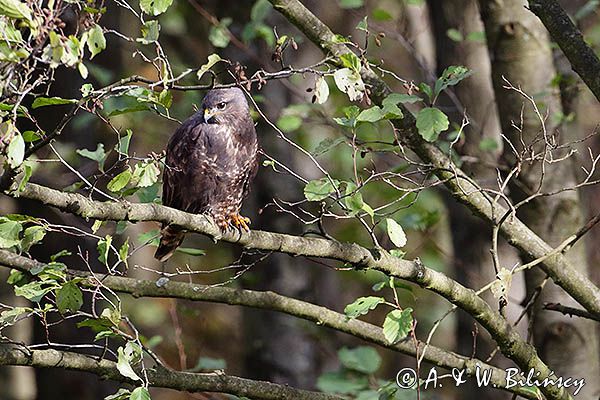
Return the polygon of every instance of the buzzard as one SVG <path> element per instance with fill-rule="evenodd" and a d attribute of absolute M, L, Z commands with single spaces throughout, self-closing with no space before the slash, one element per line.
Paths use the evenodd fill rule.
<path fill-rule="evenodd" d="M 163 204 L 186 212 L 210 215 L 223 232 L 232 227 L 247 230 L 250 220 L 239 214 L 242 202 L 248 193 L 250 184 L 257 172 L 258 146 L 255 128 L 249 113 L 249 107 L 243 92 L 239 88 L 211 89 L 203 99 L 201 109 L 185 121 L 171 137 L 167 146 L 165 167 L 163 181 Z M 163 226 L 160 243 L 154 257 L 161 261 L 166 261 L 183 241 L 185 233 L 181 227 L 172 225 Z"/>

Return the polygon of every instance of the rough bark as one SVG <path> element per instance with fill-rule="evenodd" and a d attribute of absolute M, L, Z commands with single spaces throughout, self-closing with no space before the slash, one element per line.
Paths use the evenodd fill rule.
<path fill-rule="evenodd" d="M 532 105 L 516 91 L 504 89 L 507 81 L 532 96 L 544 96 L 536 99 L 543 115 L 547 115 L 544 124 L 549 136 L 562 127 L 556 124 L 553 116 L 562 111 L 559 95 L 551 86 L 551 81 L 556 75 L 548 36 L 546 30 L 536 17 L 525 9 L 525 2 L 520 0 L 502 2 L 482 1 L 482 12 L 493 60 L 493 79 L 504 132 L 521 152 L 521 138 L 528 146 L 541 136 L 542 124 Z M 550 302 L 572 305 L 576 305 L 563 290 L 552 282 L 548 282 L 541 292 L 529 315 L 533 320 L 533 338 L 540 355 L 559 376 L 581 376 L 588 383 L 578 396 L 585 399 L 597 399 L 600 389 L 596 377 L 600 375 L 597 353 L 598 340 L 593 322 L 583 319 L 573 319 L 561 314 L 543 310 L 543 303 Z M 520 208 L 517 214 L 530 228 L 551 245 L 556 245 L 582 224 L 581 207 L 577 191 L 567 191 L 553 196 L 539 197 Z M 537 191 L 550 192 L 576 185 L 573 167 L 570 160 L 545 165 L 543 172 L 540 162 L 525 164 L 510 192 L 513 201 L 518 202 Z M 566 254 L 567 260 L 582 274 L 588 274 L 584 243 L 579 243 Z M 526 275 L 528 291 L 532 296 L 546 275 L 540 270 L 531 270 Z M 506 149 L 504 158 L 509 162 L 514 161 L 514 155 Z M 544 140 L 533 147 L 538 152 L 544 152 Z M 521 120 L 522 115 L 522 133 L 513 125 Z"/>
<path fill-rule="evenodd" d="M 561 6 L 557 0 L 529 0 L 528 3 L 531 11 L 538 16 L 554 40 L 559 46 L 569 60 L 574 71 L 578 73 L 583 80 L 594 94 L 599 101 L 600 99 L 600 60 L 593 49 L 587 45 L 581 33 L 569 16 Z"/>
<path fill-rule="evenodd" d="M 349 319 L 345 315 L 321 306 L 289 297 L 270 291 L 243 290 L 217 286 L 209 286 L 171 281 L 160 287 L 153 281 L 91 273 L 69 269 L 69 276 L 86 278 L 81 282 L 82 286 L 97 289 L 100 285 L 119 293 L 130 294 L 137 298 L 151 297 L 180 299 L 237 305 L 258 309 L 276 311 L 289 316 L 306 320 L 356 337 L 377 345 L 415 357 L 417 353 L 414 341 L 409 339 L 393 344 L 386 340 L 380 327 L 355 319 Z M 420 354 L 424 354 L 424 359 L 432 364 L 449 369 L 455 368 L 464 369 L 469 376 L 473 376 L 477 363 L 482 368 L 492 370 L 492 383 L 499 388 L 505 388 L 506 384 L 504 371 L 476 359 L 459 355 L 419 341 L 418 346 Z M 0 249 L 0 265 L 26 272 L 35 267 L 44 266 L 40 262 Z M 512 392 L 528 398 L 534 397 L 533 393 L 518 387 L 512 387 Z"/>
<path fill-rule="evenodd" d="M 198 373 L 180 372 L 158 366 L 147 370 L 147 374 L 150 386 L 154 387 L 171 388 L 191 392 L 215 392 L 228 393 L 255 399 L 270 400 L 340 400 L 339 396 L 323 393 L 300 390 L 286 386 L 262 381 L 256 381 L 218 373 Z M 29 366 L 43 369 L 54 368 L 92 373 L 102 378 L 131 383 L 129 379 L 119 373 L 115 362 L 71 352 L 50 349 L 46 350 L 29 350 L 20 346 L 0 344 L 0 365 L 12 365 Z"/>
<path fill-rule="evenodd" d="M 155 204 L 137 204 L 124 201 L 114 202 L 104 202 L 94 201 L 78 194 L 62 192 L 28 183 L 19 195 L 26 198 L 36 199 L 48 205 L 88 218 L 107 220 L 146 221 L 150 220 L 178 225 L 186 229 L 256 249 L 276 251 L 290 254 L 334 259 L 350 263 L 358 269 L 369 268 L 383 272 L 388 275 L 413 282 L 444 297 L 449 301 L 472 315 L 492 336 L 504 354 L 512 359 L 524 371 L 535 370 L 539 373 L 540 380 L 552 375 L 552 371 L 542 362 L 531 345 L 525 342 L 506 320 L 471 289 L 465 287 L 444 274 L 426 267 L 419 261 L 400 260 L 379 249 L 369 250 L 354 243 L 341 243 L 333 240 L 302 237 L 269 232 L 257 231 L 242 233 L 227 233 L 222 236 L 218 227 L 203 216 L 195 215 Z M 568 399 L 572 397 L 562 388 L 549 386 L 541 389 L 546 396 L 553 399 Z"/>

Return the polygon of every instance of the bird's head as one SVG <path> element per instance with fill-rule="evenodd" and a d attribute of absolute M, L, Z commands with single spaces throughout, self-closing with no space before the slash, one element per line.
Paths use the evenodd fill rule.
<path fill-rule="evenodd" d="M 226 123 L 228 120 L 237 119 L 249 114 L 249 107 L 245 96 L 241 89 L 234 87 L 235 88 L 215 89 L 210 90 L 203 99 L 201 112 L 205 123 L 214 123 L 219 124 Z"/>

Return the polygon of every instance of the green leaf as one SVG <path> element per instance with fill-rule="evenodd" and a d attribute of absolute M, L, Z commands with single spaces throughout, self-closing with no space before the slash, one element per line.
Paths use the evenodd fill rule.
<path fill-rule="evenodd" d="M 369 122 L 374 123 L 384 119 L 385 115 L 382 109 L 378 106 L 374 106 L 370 108 L 364 110 L 357 116 L 357 121 L 362 122 Z"/>
<path fill-rule="evenodd" d="M 347 305 L 344 310 L 344 313 L 350 318 L 355 318 L 359 316 L 367 314 L 371 310 L 375 309 L 378 305 L 384 303 L 385 299 L 381 297 L 369 296 L 367 297 L 361 297 L 357 299 L 352 303 Z"/>
<path fill-rule="evenodd" d="M 388 21 L 393 19 L 392 15 L 389 12 L 382 8 L 377 8 L 372 11 L 372 15 L 375 20 L 380 21 Z"/>
<path fill-rule="evenodd" d="M 346 188 L 345 193 L 344 202 L 347 208 L 354 214 L 358 213 L 359 211 L 363 210 L 365 204 L 361 193 L 357 191 L 357 185 L 352 182 L 346 182 Z"/>
<path fill-rule="evenodd" d="M 110 248 L 112 241 L 112 236 L 108 235 L 106 235 L 104 239 L 100 239 L 97 244 L 97 249 L 99 253 L 98 259 L 102 264 L 107 265 Z"/>
<path fill-rule="evenodd" d="M 362 346 L 351 349 L 345 347 L 338 351 L 338 356 L 341 363 L 344 367 L 353 370 L 367 374 L 372 374 L 376 372 L 381 365 L 381 358 L 377 351 L 374 348 L 366 346 Z"/>
<path fill-rule="evenodd" d="M 106 41 L 103 30 L 99 25 L 95 24 L 88 32 L 86 44 L 91 54 L 90 60 L 92 59 L 103 50 L 106 48 Z M 154 1 L 159 1 L 157 0 L 151 0 Z"/>
<path fill-rule="evenodd" d="M 485 43 L 486 41 L 486 36 L 485 31 L 473 31 L 473 32 L 468 33 L 466 38 L 468 41 L 480 43 Z"/>
<path fill-rule="evenodd" d="M 154 162 L 148 163 L 136 164 L 132 177 L 132 182 L 138 187 L 147 187 L 151 186 L 156 183 L 160 174 L 160 169 L 156 166 Z"/>
<path fill-rule="evenodd" d="M 433 99 L 433 92 L 431 86 L 423 82 L 418 85 L 419 90 L 423 93 L 431 100 Z"/>
<path fill-rule="evenodd" d="M 196 365 L 190 372 L 214 371 L 219 370 L 224 370 L 226 367 L 226 361 L 223 359 L 218 359 L 207 357 L 200 357 Z"/>
<path fill-rule="evenodd" d="M 119 153 L 126 155 L 128 154 L 128 150 L 130 145 L 130 143 L 132 136 L 132 131 L 131 129 L 127 129 L 125 135 L 119 137 L 118 145 L 114 147 L 118 150 Z"/>
<path fill-rule="evenodd" d="M 117 368 L 121 375 L 132 380 L 136 381 L 140 381 L 142 380 L 136 373 L 131 366 L 130 361 L 129 355 L 125 353 L 124 347 L 119 347 L 117 350 L 118 357 L 117 364 Z"/>
<path fill-rule="evenodd" d="M 44 227 L 37 225 L 31 226 L 25 229 L 23 237 L 21 244 L 22 251 L 27 252 L 35 244 L 40 242 L 45 236 L 46 232 Z"/>
<path fill-rule="evenodd" d="M 104 221 L 100 220 L 96 220 L 92 226 L 91 229 L 92 233 L 95 234 L 100 228 L 103 225 Z"/>
<path fill-rule="evenodd" d="M 141 33 L 142 37 L 135 40 L 145 45 L 153 43 L 157 41 L 159 37 L 160 29 L 161 28 L 157 20 L 153 20 L 149 21 L 145 21 L 141 28 Z"/>
<path fill-rule="evenodd" d="M 365 90 L 365 86 L 363 81 L 359 73 L 349 68 L 343 68 L 338 70 L 334 74 L 334 80 L 339 90 L 347 94 L 351 101 L 361 100 L 364 94 Z"/>
<path fill-rule="evenodd" d="M 53 262 L 55 261 L 59 258 L 65 256 L 70 256 L 72 253 L 64 249 L 55 254 L 50 256 L 51 261 Z"/>
<path fill-rule="evenodd" d="M 316 103 L 320 104 L 324 104 L 327 100 L 329 96 L 330 90 L 329 92 L 329 87 L 326 81 L 324 76 L 319 76 L 316 81 L 315 86 L 315 99 Z"/>
<path fill-rule="evenodd" d="M 227 47 L 230 41 L 230 37 L 228 27 L 232 22 L 231 18 L 227 17 L 222 19 L 217 26 L 211 27 L 209 34 L 209 40 L 214 47 L 223 48 Z"/>
<path fill-rule="evenodd" d="M 173 0 L 140 0 L 140 9 L 147 14 L 155 16 L 159 15 L 165 12 L 172 4 Z"/>
<path fill-rule="evenodd" d="M 428 107 L 421 109 L 417 116 L 416 125 L 419 133 L 427 142 L 435 142 L 441 132 L 447 130 L 449 126 L 449 121 L 447 116 L 440 110 L 436 108 Z"/>
<path fill-rule="evenodd" d="M 320 201 L 328 197 L 332 193 L 336 191 L 334 184 L 337 186 L 340 183 L 334 179 L 333 184 L 329 178 L 322 178 L 320 179 L 311 181 L 307 183 L 304 189 L 304 193 L 305 197 L 308 201 Z"/>
<path fill-rule="evenodd" d="M 456 42 L 460 42 L 464 40 L 463 34 L 457 29 L 453 28 L 451 28 L 446 31 L 446 33 L 447 37 Z"/>
<path fill-rule="evenodd" d="M 120 388 L 117 392 L 111 395 L 106 396 L 103 400 L 128 400 L 131 393 L 128 389 Z"/>
<path fill-rule="evenodd" d="M 413 290 L 411 286 L 399 281 L 393 277 L 389 277 L 373 285 L 372 289 L 375 291 L 379 291 L 382 289 L 386 287 L 395 288 L 393 287 L 398 288 L 406 290 L 410 292 L 414 291 Z"/>
<path fill-rule="evenodd" d="M 52 286 L 44 286 L 46 283 L 38 281 L 34 281 L 21 286 L 14 287 L 15 295 L 23 297 L 33 302 L 38 302 L 48 293 L 54 289 Z"/>
<path fill-rule="evenodd" d="M 16 132 L 15 133 L 9 144 L 6 149 L 7 161 L 11 168 L 17 168 L 23 163 L 25 151 L 25 143 L 23 138 L 20 133 Z"/>
<path fill-rule="evenodd" d="M 291 132 L 300 128 L 302 124 L 302 120 L 299 116 L 295 115 L 291 115 L 283 115 L 277 120 L 276 125 L 281 131 L 286 132 Z"/>
<path fill-rule="evenodd" d="M 366 376 L 353 376 L 339 372 L 328 372 L 323 374 L 319 377 L 316 385 L 318 389 L 324 392 L 345 394 L 346 393 L 350 394 L 365 388 L 368 387 L 368 380 Z"/>
<path fill-rule="evenodd" d="M 434 97 L 436 97 L 444 90 L 449 87 L 457 84 L 464 79 L 471 75 L 474 72 L 463 66 L 448 66 L 444 71 L 441 77 L 437 79 L 434 89 Z"/>
<path fill-rule="evenodd" d="M 490 152 L 497 150 L 499 148 L 499 144 L 497 140 L 494 138 L 483 138 L 479 143 L 479 149 L 483 151 Z"/>
<path fill-rule="evenodd" d="M 23 191 L 30 178 L 32 175 L 33 169 L 30 165 L 26 164 L 24 164 L 24 173 L 20 181 L 17 189 L 19 193 Z"/>
<path fill-rule="evenodd" d="M 250 16 L 252 21 L 256 22 L 260 22 L 264 20 L 270 12 L 272 10 L 272 6 L 268 0 L 257 0 L 252 7 Z"/>
<path fill-rule="evenodd" d="M 62 286 L 56 293 L 56 302 L 58 310 L 62 315 L 68 311 L 72 312 L 76 312 L 80 309 L 83 304 L 83 296 L 81 291 L 77 285 L 74 281 L 69 281 Z"/>
<path fill-rule="evenodd" d="M 45 97 L 37 97 L 32 104 L 32 109 L 36 109 L 41 107 L 53 105 L 58 105 L 73 104 L 79 102 L 75 99 L 66 99 L 58 97 L 53 97 L 49 98 Z"/>
<path fill-rule="evenodd" d="M 390 218 L 386 218 L 385 223 L 386 221 L 387 233 L 389 237 L 392 242 L 397 247 L 404 247 L 406 244 L 406 235 L 403 228 L 397 222 Z"/>
<path fill-rule="evenodd" d="M 15 43 L 23 43 L 23 39 L 20 30 L 14 27 L 13 22 L 3 18 L 0 22 L 0 32 L 4 32 L 3 33 L 2 39 L 7 42 L 12 44 Z"/>
<path fill-rule="evenodd" d="M 130 106 L 121 108 L 117 108 L 109 112 L 108 115 L 109 117 L 130 113 L 150 110 L 151 108 L 145 103 L 139 103 Z"/>
<path fill-rule="evenodd" d="M 158 229 L 154 229 L 147 232 L 142 233 L 138 235 L 137 240 L 140 244 L 142 246 L 147 244 L 154 245 L 158 245 L 159 238 L 160 234 L 160 232 Z"/>
<path fill-rule="evenodd" d="M 26 276 L 20 271 L 12 269 L 10 272 L 6 282 L 10 285 L 18 285 L 26 283 Z"/>
<path fill-rule="evenodd" d="M 417 102 L 422 101 L 422 98 L 416 95 L 412 95 L 397 93 L 391 93 L 383 100 L 382 104 L 384 105 L 389 103 L 394 104 L 402 103 L 403 104 L 409 103 L 410 104 Z"/>
<path fill-rule="evenodd" d="M 99 143 L 95 151 L 91 151 L 86 149 L 76 149 L 76 153 L 83 157 L 90 159 L 97 162 L 99 170 L 103 173 L 104 163 L 108 154 L 104 150 L 104 145 L 101 143 Z"/>
<path fill-rule="evenodd" d="M 368 17 L 366 16 L 364 16 L 362 20 L 359 22 L 355 28 L 355 29 L 360 30 L 367 32 L 368 32 Z"/>
<path fill-rule="evenodd" d="M 321 141 L 311 153 L 316 157 L 321 155 L 327 152 L 338 145 L 346 142 L 346 138 L 342 136 L 343 137 L 331 138 L 327 138 Z"/>
<path fill-rule="evenodd" d="M 0 223 L 0 248 L 9 248 L 18 245 L 20 242 L 19 235 L 22 229 L 21 223 L 14 221 L 7 221 Z"/>
<path fill-rule="evenodd" d="M 88 69 L 83 62 L 79 62 L 77 65 L 78 71 L 83 79 L 87 79 L 89 73 Z"/>
<path fill-rule="evenodd" d="M 123 171 L 114 177 L 107 185 L 107 189 L 113 192 L 120 192 L 123 188 L 127 186 L 133 175 L 129 167 Z"/>
<path fill-rule="evenodd" d="M 42 56 L 42 60 L 49 63 L 50 68 L 54 68 L 58 67 L 61 63 L 62 58 L 65 50 L 63 46 L 61 41 L 61 37 L 54 31 L 50 31 L 48 34 L 49 39 L 49 43 L 44 49 Z M 84 38 L 87 38 L 87 34 L 84 34 Z"/>
<path fill-rule="evenodd" d="M 356 119 L 361 111 L 357 106 L 354 105 L 347 107 L 343 109 L 346 118 L 334 118 L 335 122 L 342 126 L 352 128 L 356 126 Z"/>
<path fill-rule="evenodd" d="M 129 398 L 131 400 L 151 400 L 150 394 L 147 388 L 143 387 L 138 387 L 134 389 Z"/>
<path fill-rule="evenodd" d="M 361 62 L 357 55 L 349 51 L 349 53 L 341 54 L 340 59 L 344 67 L 348 68 L 357 73 L 360 73 L 361 67 Z"/>
<path fill-rule="evenodd" d="M 391 249 L 389 252 L 391 256 L 398 258 L 403 259 L 406 254 L 406 252 L 402 250 L 398 249 Z"/>
<path fill-rule="evenodd" d="M 157 182 L 150 186 L 138 189 L 136 193 L 138 198 L 141 203 L 150 203 L 155 202 L 159 203 L 158 192 L 161 185 Z"/>
<path fill-rule="evenodd" d="M 197 73 L 197 79 L 200 80 L 205 73 L 217 63 L 223 60 L 222 59 L 218 54 L 212 54 L 208 56 L 208 60 L 206 64 L 202 65 L 199 69 Z"/>
<path fill-rule="evenodd" d="M 380 393 L 378 391 L 374 390 L 367 390 L 359 392 L 355 398 L 355 400 L 374 400 L 387 399 L 391 399 L 391 397 L 380 397 Z"/>
<path fill-rule="evenodd" d="M 395 246 L 400 248 L 405 246 L 407 242 L 406 234 L 401 226 L 394 220 L 390 218 L 386 218 L 386 226 L 388 235 L 390 239 Z"/>
<path fill-rule="evenodd" d="M 179 247 L 175 250 L 178 252 L 182 252 L 181 253 L 193 256 L 202 256 L 206 254 L 205 250 L 201 249 L 192 248 L 184 247 Z"/>
<path fill-rule="evenodd" d="M 110 331 L 112 327 L 116 327 L 119 325 L 121 318 L 120 312 L 118 310 L 110 308 L 105 308 L 98 319 L 91 319 L 89 318 L 76 324 L 78 328 L 85 327 L 89 327 L 95 332 Z"/>
<path fill-rule="evenodd" d="M 120 260 L 124 262 L 126 266 L 128 265 L 127 258 L 128 260 L 129 250 L 129 238 L 126 239 L 126 240 L 120 248 L 119 251 L 119 256 Z"/>
<path fill-rule="evenodd" d="M 40 132 L 33 131 L 29 130 L 22 132 L 22 134 L 23 138 L 26 143 L 29 143 L 34 142 L 41 139 L 42 136 Z"/>
<path fill-rule="evenodd" d="M 362 0 L 339 0 L 340 4 L 340 7 L 346 9 L 360 8 L 364 5 L 364 1 Z"/>
<path fill-rule="evenodd" d="M 403 310 L 392 310 L 386 317 L 383 326 L 383 332 L 386 339 L 389 343 L 393 344 L 406 337 L 412 329 L 413 318 L 412 316 L 412 308 L 406 308 Z"/>
<path fill-rule="evenodd" d="M 15 323 L 20 316 L 27 313 L 31 311 L 31 309 L 23 307 L 16 307 L 10 310 L 2 311 L 0 314 L 0 327 L 3 325 L 7 325 Z"/>
<path fill-rule="evenodd" d="M 0 0 L 0 14 L 11 18 L 20 19 L 24 19 L 28 21 L 32 21 L 32 14 L 31 10 L 28 5 L 20 1 L 16 0 Z"/>
<path fill-rule="evenodd" d="M 82 54 L 82 46 L 78 38 L 73 35 L 69 35 L 67 39 L 63 44 L 63 53 L 61 57 L 61 62 L 66 65 L 70 67 L 74 67 L 80 62 Z"/>

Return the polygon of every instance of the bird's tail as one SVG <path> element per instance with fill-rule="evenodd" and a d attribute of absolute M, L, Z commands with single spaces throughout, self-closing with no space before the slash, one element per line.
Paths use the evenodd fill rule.
<path fill-rule="evenodd" d="M 160 261 L 163 262 L 167 260 L 172 256 L 174 252 L 181 244 L 184 238 L 185 234 L 182 228 L 174 225 L 168 225 L 162 229 L 160 243 L 155 253 L 154 257 Z"/>

